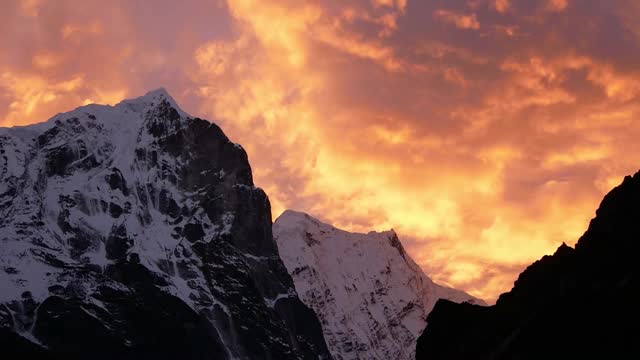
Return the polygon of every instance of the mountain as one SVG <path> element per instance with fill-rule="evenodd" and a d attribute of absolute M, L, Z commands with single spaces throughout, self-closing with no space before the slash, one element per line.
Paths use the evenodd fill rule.
<path fill-rule="evenodd" d="M 640 358 L 640 307 L 637 302 L 640 291 L 640 271 L 638 265 L 638 256 L 640 248 L 640 172 L 632 176 L 628 176 L 603 199 L 587 230 L 573 249 L 563 243 L 552 256 L 545 256 L 530 266 L 520 275 L 511 291 L 501 295 L 493 307 L 484 307 L 439 301 L 428 318 L 429 324 L 418 342 L 416 359 L 497 359 L 636 359 Z"/>
<path fill-rule="evenodd" d="M 484 303 L 463 292 L 435 284 L 406 253 L 395 232 L 391 231 L 365 234 L 350 233 L 325 224 L 306 214 L 287 210 L 274 222 L 273 231 L 282 260 L 293 278 L 296 289 L 303 302 L 314 310 L 320 317 L 325 339 L 335 360 L 352 359 L 392 359 L 397 360 L 414 359 L 416 340 L 425 326 L 427 315 L 440 297 L 458 302 L 467 301 L 477 304 Z"/>
<path fill-rule="evenodd" d="M 184 113 L 166 91 L 159 89 L 136 99 L 124 101 L 115 106 L 87 105 L 38 125 L 0 129 L 0 339 L 3 355 L 18 354 L 35 358 L 100 359 L 330 359 L 317 317 L 298 297 L 272 237 L 270 203 L 265 193 L 254 185 L 246 153 L 241 146 L 231 142 L 217 125 Z"/>

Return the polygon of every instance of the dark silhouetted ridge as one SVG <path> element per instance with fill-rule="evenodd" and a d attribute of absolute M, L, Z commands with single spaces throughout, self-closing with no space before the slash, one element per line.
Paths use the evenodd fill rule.
<path fill-rule="evenodd" d="M 552 256 L 545 256 L 528 267 L 519 277 L 511 291 L 501 295 L 493 307 L 484 307 L 468 304 L 457 304 L 444 300 L 439 301 L 428 318 L 428 325 L 418 342 L 416 359 L 444 359 L 546 359 L 565 358 L 640 359 L 640 313 L 636 294 L 640 292 L 638 268 L 638 252 L 640 245 L 640 172 L 631 177 L 627 176 L 622 183 L 605 196 L 587 230 L 577 243 L 575 250 L 563 243 Z"/>

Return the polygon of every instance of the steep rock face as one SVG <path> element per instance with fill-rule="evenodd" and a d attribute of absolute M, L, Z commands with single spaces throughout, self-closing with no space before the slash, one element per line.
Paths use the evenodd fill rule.
<path fill-rule="evenodd" d="M 48 122 L 26 127 L 0 129 L 0 320 L 0 341 L 11 350 L 64 358 L 133 359 L 323 359 L 330 358 L 315 314 L 300 301 L 272 238 L 270 204 L 264 191 L 254 186 L 246 152 L 230 141 L 215 124 L 185 114 L 162 88 L 144 96 L 112 106 L 89 105 L 55 117 Z"/>
<path fill-rule="evenodd" d="M 282 258 L 294 281 L 296 289 L 303 302 L 314 310 L 321 320 L 324 335 L 334 359 L 414 359 L 416 339 L 425 327 L 427 315 L 439 298 L 478 303 L 482 302 L 460 291 L 437 285 L 426 276 L 405 251 L 396 234 L 392 231 L 364 234 L 349 233 L 320 222 L 309 215 L 288 210 L 277 219 L 273 226 L 274 235 Z"/>
<path fill-rule="evenodd" d="M 640 246 L 640 173 L 624 179 L 623 183 L 606 195 L 584 235 L 579 240 L 574 249 L 564 244 L 551 256 L 545 256 L 527 268 L 519 277 L 511 291 L 500 296 L 495 306 L 483 307 L 439 301 L 428 319 L 429 324 L 418 342 L 417 359 L 530 359 L 553 358 L 600 358 L 633 359 L 640 358 L 640 310 L 637 303 L 637 295 L 640 291 L 640 280 L 637 260 Z"/>

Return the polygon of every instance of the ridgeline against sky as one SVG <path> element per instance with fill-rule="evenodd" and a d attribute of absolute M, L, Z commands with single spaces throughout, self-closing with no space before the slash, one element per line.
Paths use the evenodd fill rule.
<path fill-rule="evenodd" d="M 638 125 L 640 84 L 640 4 L 634 0 L 549 0 L 527 1 L 501 0 L 351 0 L 311 1 L 275 0 L 195 0 L 186 5 L 164 0 L 154 2 L 78 0 L 25 0 L 0 2 L 0 126 L 21 125 L 44 121 L 54 113 L 92 102 L 109 104 L 163 85 L 193 114 L 215 120 L 234 141 L 242 143 L 250 157 L 256 183 L 269 193 L 275 218 L 287 207 L 311 212 L 340 227 L 356 231 L 394 228 L 405 240 L 408 253 L 435 279 L 490 301 L 508 289 L 524 266 L 545 253 L 552 253 L 562 241 L 572 244 L 582 233 L 604 193 L 640 166 L 640 129 Z"/>

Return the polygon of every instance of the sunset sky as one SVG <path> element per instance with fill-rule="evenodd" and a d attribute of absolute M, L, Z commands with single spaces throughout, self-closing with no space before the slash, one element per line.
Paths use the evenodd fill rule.
<path fill-rule="evenodd" d="M 586 228 L 604 193 L 640 168 L 640 2 L 636 0 L 230 0 L 153 1 L 131 0 L 4 0 L 0 2 L 0 127 L 41 122 L 56 114 L 90 102 L 112 104 L 162 86 L 170 92 L 186 112 L 217 122 L 233 141 L 241 143 L 248 152 L 257 185 L 263 187 L 271 199 L 274 218 L 287 208 L 304 211 L 344 229 L 358 231 L 396 229 L 411 256 L 436 280 L 491 301 L 508 289 L 525 266 L 565 242 L 572 245 Z"/>

